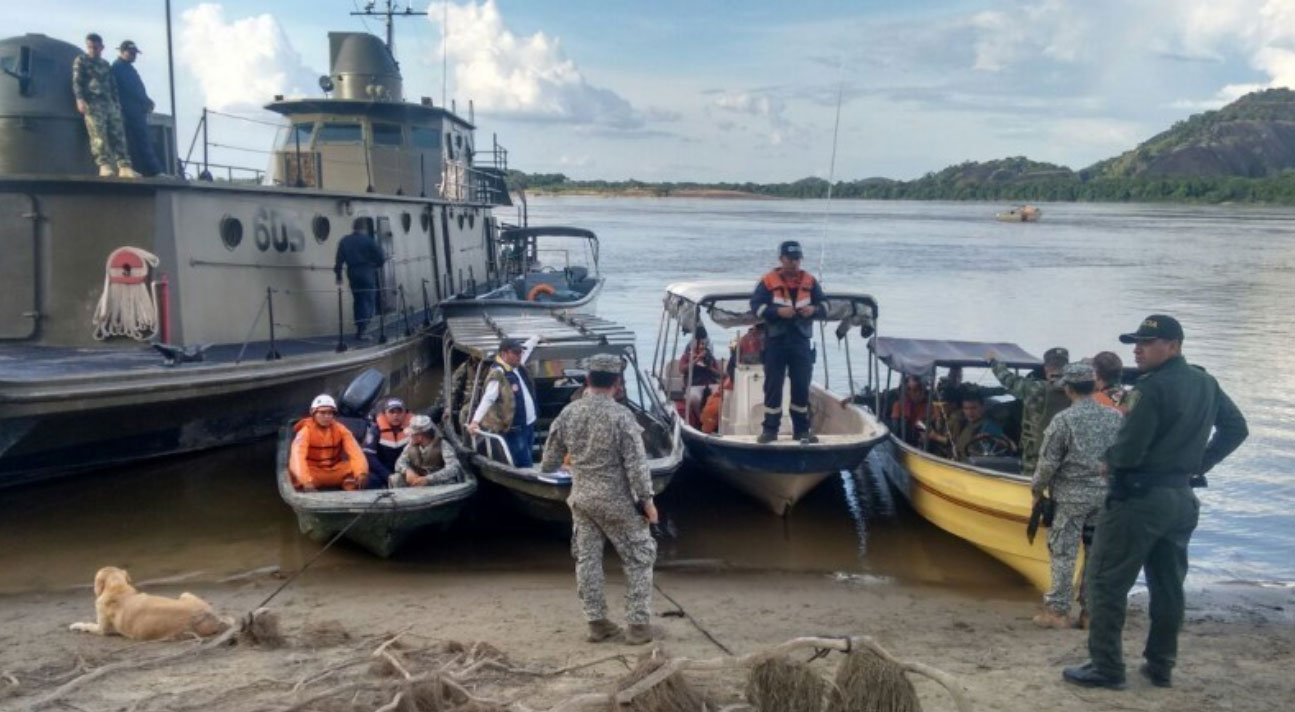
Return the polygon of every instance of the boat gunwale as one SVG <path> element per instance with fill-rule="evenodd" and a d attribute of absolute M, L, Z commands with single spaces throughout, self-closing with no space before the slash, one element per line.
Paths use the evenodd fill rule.
<path fill-rule="evenodd" d="M 599 296 L 606 281 L 606 277 L 598 276 L 594 287 L 579 300 L 564 302 L 543 302 L 520 299 L 516 300 L 498 299 L 450 299 L 441 301 L 436 305 L 445 317 L 469 314 L 476 310 L 484 311 L 494 308 L 515 308 L 539 311 L 562 312 L 586 306 Z"/>

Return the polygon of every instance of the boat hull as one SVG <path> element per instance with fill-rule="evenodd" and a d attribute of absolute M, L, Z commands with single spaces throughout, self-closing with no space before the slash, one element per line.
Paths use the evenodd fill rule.
<path fill-rule="evenodd" d="M 883 440 L 884 436 L 865 441 L 836 444 L 825 442 L 808 446 L 786 440 L 764 445 L 708 435 L 690 427 L 684 427 L 683 434 L 688 456 L 706 471 L 758 501 L 777 515 L 784 515 L 805 495 L 826 479 L 843 471 L 851 471 L 860 465 L 873 447 Z"/>
<path fill-rule="evenodd" d="M 1040 531 L 1032 544 L 1027 540 L 1025 530 L 1033 506 L 1029 478 L 999 473 L 935 457 L 911 447 L 891 435 L 889 442 L 873 450 L 870 461 L 908 500 L 919 514 L 936 526 L 974 545 L 1018 572 L 1039 591 L 1049 590 L 1051 580 L 1046 531 Z"/>
<path fill-rule="evenodd" d="M 249 360 L 239 364 L 188 365 L 175 368 L 156 367 L 123 371 L 90 371 L 74 377 L 6 383 L 0 399 L 0 487 L 23 484 L 96 469 L 241 442 L 272 435 L 286 419 L 299 414 L 316 394 L 341 392 L 364 368 L 378 368 L 393 389 L 411 380 L 433 365 L 438 353 L 431 336 L 417 335 L 387 344 L 338 354 L 331 352 L 290 357 L 277 361 Z"/>
<path fill-rule="evenodd" d="M 507 299 L 452 299 L 441 302 L 438 307 L 445 317 L 456 317 L 487 313 L 493 316 L 521 316 L 534 314 L 563 312 L 577 314 L 595 314 L 598 298 L 605 282 L 605 278 L 599 278 L 595 286 L 583 297 L 577 301 L 555 302 L 531 301 Z"/>

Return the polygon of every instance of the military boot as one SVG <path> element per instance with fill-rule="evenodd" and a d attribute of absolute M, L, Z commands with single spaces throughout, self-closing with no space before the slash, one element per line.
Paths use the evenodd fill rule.
<path fill-rule="evenodd" d="M 588 634 L 586 640 L 592 643 L 598 643 L 606 641 L 617 636 L 621 633 L 621 628 L 617 625 L 609 620 L 605 619 L 594 620 L 588 623 Z"/>
<path fill-rule="evenodd" d="M 642 645 L 653 641 L 653 633 L 650 624 L 630 624 L 625 639 L 625 643 L 631 645 Z"/>
<path fill-rule="evenodd" d="M 774 442 L 777 438 L 777 433 L 773 431 L 763 430 L 757 438 L 756 442 L 759 444 L 766 444 Z"/>
<path fill-rule="evenodd" d="M 1070 623 L 1067 615 L 1055 611 L 1049 608 L 1046 608 L 1032 618 L 1032 622 L 1038 627 L 1043 628 L 1065 629 L 1070 627 Z"/>
<path fill-rule="evenodd" d="M 111 177 L 115 175 L 115 172 L 112 166 L 108 165 L 100 165 L 98 173 L 99 177 Z"/>
<path fill-rule="evenodd" d="M 814 444 L 819 442 L 818 437 L 811 431 L 808 430 L 801 433 L 794 434 L 793 438 L 803 444 Z"/>
<path fill-rule="evenodd" d="M 131 179 L 135 179 L 142 177 L 128 165 L 119 165 L 118 172 L 119 177 Z"/>

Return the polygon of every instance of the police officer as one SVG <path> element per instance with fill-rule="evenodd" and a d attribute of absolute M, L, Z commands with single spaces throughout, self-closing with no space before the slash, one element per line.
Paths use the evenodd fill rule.
<path fill-rule="evenodd" d="M 1043 432 L 1056 414 L 1067 407 L 1070 403 L 1058 381 L 1062 371 L 1069 361 L 1068 349 L 1055 346 L 1044 353 L 1043 379 L 1020 376 L 990 354 L 990 366 L 995 376 L 1007 391 L 1023 403 L 1020 444 L 1023 474 L 1032 475 L 1037 467 L 1038 454 Z"/>
<path fill-rule="evenodd" d="M 539 341 L 539 337 L 533 337 L 524 343 L 514 338 L 502 338 L 493 366 L 488 373 L 482 397 L 467 428 L 474 436 L 482 429 L 501 434 L 507 445 L 514 466 L 520 468 L 533 467 L 534 428 L 538 415 L 533 382 L 524 364 Z"/>
<path fill-rule="evenodd" d="M 353 220 L 353 232 L 340 240 L 336 252 L 334 272 L 336 277 L 336 284 L 340 287 L 342 283 L 342 272 L 345 267 L 353 299 L 353 313 L 356 329 L 356 341 L 369 341 L 364 333 L 368 322 L 375 314 L 379 284 L 379 269 L 385 261 L 385 257 L 375 238 L 368 231 L 369 219 L 361 217 Z"/>
<path fill-rule="evenodd" d="M 657 550 L 649 527 L 658 521 L 641 428 L 630 410 L 613 399 L 624 367 L 621 357 L 601 353 L 589 359 L 586 395 L 569 403 L 552 423 L 540 468 L 546 472 L 555 471 L 569 455 L 572 486 L 568 502 L 573 521 L 573 544 L 578 592 L 589 627 L 587 640 L 599 643 L 619 635 L 620 627 L 608 619 L 604 589 L 603 558 L 604 542 L 610 540 L 624 566 L 627 583 L 626 643 L 637 645 L 652 641 L 650 624 L 653 566 Z"/>
<path fill-rule="evenodd" d="M 766 324 L 763 358 L 765 380 L 764 415 L 761 434 L 756 441 L 762 444 L 776 441 L 782 418 L 782 390 L 785 376 L 790 378 L 790 407 L 794 438 L 803 442 L 818 442 L 810 430 L 809 387 L 813 364 L 811 344 L 814 319 L 824 317 L 826 308 L 823 292 L 814 276 L 801 269 L 802 249 L 798 241 L 784 241 L 779 248 L 779 267 L 766 274 L 756 286 L 750 301 L 751 311 Z"/>
<path fill-rule="evenodd" d="M 1072 405 L 1056 415 L 1044 431 L 1037 466 L 1032 478 L 1032 492 L 1036 500 L 1046 495 L 1054 502 L 1055 510 L 1047 541 L 1051 565 L 1051 588 L 1044 597 L 1044 610 L 1034 617 L 1033 622 L 1042 628 L 1068 628 L 1075 568 L 1084 532 L 1094 528 L 1106 494 L 1106 483 L 1102 468 L 1102 459 L 1106 451 L 1114 442 L 1121 423 L 1121 414 L 1114 409 L 1101 405 L 1096 399 L 1096 374 L 1091 365 L 1072 362 L 1064 367 L 1059 381 Z"/>
<path fill-rule="evenodd" d="M 101 57 L 104 47 L 102 39 L 98 34 L 92 33 L 86 36 L 86 54 L 75 57 L 72 70 L 72 84 L 77 110 L 84 115 L 92 155 L 102 177 L 117 175 L 126 178 L 138 178 L 138 174 L 133 170 L 126 142 L 117 87 L 109 63 Z"/>
<path fill-rule="evenodd" d="M 118 48 L 119 55 L 110 68 L 117 87 L 124 130 L 131 164 L 136 172 L 146 176 L 152 176 L 162 172 L 161 165 L 155 153 L 148 133 L 147 116 L 153 111 L 155 104 L 148 96 L 144 84 L 133 65 L 141 51 L 132 40 L 124 40 Z"/>
<path fill-rule="evenodd" d="M 1187 363 L 1181 353 L 1184 334 L 1178 320 L 1158 314 L 1147 317 L 1135 332 L 1120 335 L 1121 342 L 1135 344 L 1134 355 L 1141 377 L 1125 401 L 1128 410 L 1114 444 L 1104 455 L 1111 486 L 1097 526 L 1086 577 L 1090 622 L 1088 643 L 1090 662 L 1063 670 L 1063 678 L 1072 684 L 1119 689 L 1126 683 L 1121 638 L 1129 593 L 1141 570 L 1145 570 L 1151 622 L 1140 671 L 1154 686 L 1169 687 L 1177 655 L 1177 638 L 1184 614 L 1183 582 L 1188 568 L 1188 543 L 1198 521 L 1199 503 L 1190 487 L 1204 485 L 1204 474 L 1238 447 L 1249 434 L 1244 417 L 1211 375 Z"/>

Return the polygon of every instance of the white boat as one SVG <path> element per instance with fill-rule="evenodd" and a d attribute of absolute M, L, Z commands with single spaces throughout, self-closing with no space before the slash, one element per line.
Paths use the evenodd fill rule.
<path fill-rule="evenodd" d="M 582 228 L 563 226 L 537 226 L 521 227 L 505 226 L 498 233 L 493 256 L 497 278 L 490 283 L 500 285 L 485 292 L 461 295 L 441 302 L 440 309 L 444 316 L 461 316 L 489 311 L 493 315 L 523 314 L 544 312 L 593 313 L 605 280 L 598 268 L 599 244 L 595 232 Z"/>
<path fill-rule="evenodd" d="M 873 447 L 884 440 L 889 430 L 871 412 L 853 402 L 853 393 L 836 393 L 821 384 L 810 384 L 811 427 L 818 441 L 811 443 L 792 440 L 790 420 L 785 413 L 778 439 L 770 443 L 757 443 L 763 422 L 764 372 L 760 363 L 741 363 L 740 357 L 731 370 L 731 388 L 724 388 L 717 431 L 708 433 L 680 416 L 682 433 L 688 456 L 705 470 L 766 505 L 775 514 L 785 514 L 806 494 L 828 477 L 858 467 Z M 656 386 L 681 414 L 692 375 L 680 373 L 678 356 L 688 337 L 700 323 L 709 322 L 708 330 L 729 331 L 733 344 L 739 341 L 743 330 L 760 323 L 747 306 L 754 284 L 743 280 L 680 282 L 667 287 L 662 318 L 651 371 Z M 828 314 L 822 321 L 837 323 L 843 332 L 854 326 L 874 326 L 877 313 L 876 301 L 865 293 L 827 292 Z M 790 403 L 789 383 L 784 385 L 784 404 Z M 846 357 L 849 364 L 849 343 L 846 339 Z"/>

